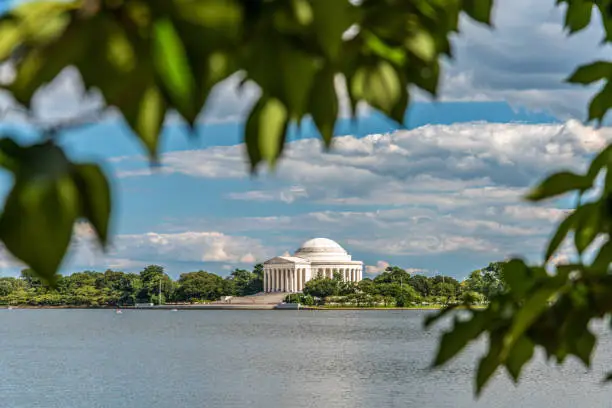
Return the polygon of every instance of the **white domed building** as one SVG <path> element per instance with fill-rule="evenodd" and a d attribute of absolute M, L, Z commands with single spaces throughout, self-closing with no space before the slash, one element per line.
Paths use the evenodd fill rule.
<path fill-rule="evenodd" d="M 325 277 L 332 278 L 335 272 L 339 272 L 343 277 L 345 281 L 358 282 L 362 279 L 363 262 L 353 260 L 350 254 L 335 241 L 324 238 L 317 238 L 306 241 L 292 256 L 279 256 L 264 262 L 264 292 L 302 292 L 305 283 L 319 275 Z"/>

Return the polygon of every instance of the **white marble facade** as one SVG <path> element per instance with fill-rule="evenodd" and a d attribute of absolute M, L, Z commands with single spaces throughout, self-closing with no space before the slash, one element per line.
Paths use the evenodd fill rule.
<path fill-rule="evenodd" d="M 335 241 L 324 238 L 315 238 L 306 242 L 297 250 L 293 256 L 279 256 L 264 262 L 264 292 L 301 292 L 306 282 L 320 275 L 326 277 L 332 278 L 335 272 L 339 272 L 345 281 L 358 282 L 362 279 L 363 262 L 353 260 L 350 254 Z"/>

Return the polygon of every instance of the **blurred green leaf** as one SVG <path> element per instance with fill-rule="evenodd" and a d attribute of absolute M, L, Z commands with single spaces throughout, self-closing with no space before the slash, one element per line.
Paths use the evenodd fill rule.
<path fill-rule="evenodd" d="M 429 315 L 425 318 L 424 323 L 424 327 L 427 328 L 429 327 L 451 312 L 456 310 L 459 305 L 457 304 L 451 304 L 446 306 L 439 311 L 435 313 Z"/>
<path fill-rule="evenodd" d="M 586 366 L 590 366 L 591 362 L 591 356 L 594 349 L 597 341 L 595 336 L 590 332 L 588 328 L 586 328 L 581 332 L 577 334 L 577 339 L 575 345 L 575 353 Z"/>
<path fill-rule="evenodd" d="M 602 272 L 607 273 L 609 268 L 610 263 L 612 263 L 612 241 L 608 240 L 607 242 L 602 245 L 591 265 L 592 268 L 598 271 Z"/>
<path fill-rule="evenodd" d="M 82 214 L 91 224 L 96 232 L 99 240 L 103 246 L 107 245 L 112 202 L 110 185 L 105 175 L 100 166 L 93 164 L 78 164 L 73 166 L 72 175 L 78 191 L 81 203 L 81 210 Z"/>
<path fill-rule="evenodd" d="M 470 319 L 462 321 L 455 317 L 454 325 L 452 329 L 444 334 L 441 339 L 439 345 L 433 365 L 439 366 L 447 362 L 463 349 L 471 341 L 477 338 L 483 332 L 486 317 L 485 313 L 477 311 L 473 311 Z"/>
<path fill-rule="evenodd" d="M 607 61 L 597 61 L 593 63 L 579 67 L 567 80 L 567 82 L 587 85 L 598 81 L 604 79 L 612 77 L 612 63 Z"/>
<path fill-rule="evenodd" d="M 593 160 L 590 165 L 586 176 L 589 181 L 593 184 L 596 178 L 600 173 L 603 168 L 608 167 L 608 165 L 612 163 L 612 145 L 609 145 L 600 152 Z"/>
<path fill-rule="evenodd" d="M 480 395 L 484 387 L 488 381 L 495 372 L 501 363 L 499 356 L 501 349 L 501 339 L 498 333 L 492 332 L 489 337 L 489 351 L 480 361 L 477 369 L 476 378 L 476 395 Z"/>
<path fill-rule="evenodd" d="M 501 358 L 504 359 L 515 345 L 518 340 L 523 334 L 528 329 L 547 307 L 550 299 L 560 291 L 559 284 L 554 282 L 549 281 L 547 285 L 540 288 L 533 293 L 531 293 L 522 306 L 514 315 L 512 325 L 504 337 L 503 344 L 502 354 Z"/>
<path fill-rule="evenodd" d="M 151 85 L 140 94 L 134 93 L 140 98 L 133 105 L 125 106 L 122 111 L 127 122 L 138 135 L 143 144 L 146 148 L 151 158 L 157 161 L 158 149 L 158 145 L 161 129 L 165 118 L 166 106 L 161 94 L 154 85 Z"/>
<path fill-rule="evenodd" d="M 402 99 L 402 93 L 406 93 L 407 89 L 402 89 L 402 84 L 397 72 L 392 65 L 385 61 L 381 61 L 374 67 L 363 68 L 357 72 L 353 81 L 354 93 L 361 96 L 373 107 L 378 109 L 387 114 L 391 112 Z"/>
<path fill-rule="evenodd" d="M 556 232 L 552 238 L 549 242 L 545 255 L 545 261 L 548 261 L 552 257 L 564 240 L 568 234 L 570 230 L 574 228 L 579 218 L 574 211 L 565 218 L 557 228 Z"/>
<path fill-rule="evenodd" d="M 338 100 L 335 88 L 334 80 L 335 72 L 330 66 L 326 66 L 318 72 L 315 78 L 310 98 L 309 109 L 312 115 L 314 121 L 322 136 L 325 146 L 330 147 L 332 141 L 335 124 L 339 113 Z"/>
<path fill-rule="evenodd" d="M 534 343 L 525 336 L 521 336 L 517 341 L 507 358 L 505 364 L 508 371 L 516 384 L 518 381 L 523 366 L 533 357 L 534 351 Z"/>
<path fill-rule="evenodd" d="M 87 39 L 79 30 L 71 29 L 66 31 L 61 41 L 55 42 L 43 48 L 36 48 L 29 51 L 20 62 L 17 68 L 14 81 L 7 87 L 18 102 L 28 107 L 35 92 L 42 86 L 50 82 L 66 67 L 74 64 L 87 45 Z"/>
<path fill-rule="evenodd" d="M 568 7 L 566 12 L 565 25 L 569 30 L 570 34 L 577 32 L 587 27 L 591 20 L 591 16 L 593 4 L 590 0 L 572 0 L 568 2 Z"/>
<path fill-rule="evenodd" d="M 331 60 L 337 60 L 343 42 L 342 37 L 343 33 L 351 27 L 356 22 L 356 14 L 353 6 L 347 1 L 311 0 L 311 6 L 314 14 L 313 25 L 316 36 L 319 44 Z"/>
<path fill-rule="evenodd" d="M 531 201 L 538 201 L 551 198 L 560 195 L 573 191 L 582 191 L 592 187 L 592 183 L 584 176 L 565 171 L 553 174 L 545 180 L 528 194 L 526 198 Z"/>
<path fill-rule="evenodd" d="M 588 120 L 590 121 L 594 120 L 599 121 L 603 120 L 604 117 L 607 112 L 612 106 L 612 82 L 607 82 L 600 92 L 592 99 L 589 105 L 588 114 Z"/>
<path fill-rule="evenodd" d="M 78 216 L 80 204 L 77 189 L 69 173 L 69 163 L 60 148 L 48 143 L 28 147 L 22 162 L 15 175 L 15 183 L 6 201 L 4 211 L 0 217 L 0 237 L 9 251 L 16 257 L 31 267 L 40 276 L 53 285 L 57 272 L 71 240 L 73 225 Z"/>
<path fill-rule="evenodd" d="M 11 56 L 14 49 L 20 44 L 22 40 L 22 36 L 18 26 L 12 21 L 2 21 L 0 24 L 0 61 L 4 61 Z"/>
<path fill-rule="evenodd" d="M 493 5 L 493 0 L 463 0 L 463 7 L 466 12 L 470 17 L 479 22 L 486 24 L 490 24 L 491 14 L 492 9 Z"/>
<path fill-rule="evenodd" d="M 503 279 L 508 285 L 512 293 L 516 296 L 521 297 L 526 294 L 533 284 L 533 279 L 529 272 L 527 267 L 522 260 L 513 259 L 506 263 L 503 272 Z"/>
<path fill-rule="evenodd" d="M 245 129 L 245 140 L 247 149 L 253 168 L 262 160 L 266 160 L 273 167 L 282 150 L 289 119 L 287 109 L 278 99 L 262 97 L 257 103 L 251 112 L 247 121 Z"/>
<path fill-rule="evenodd" d="M 578 252 L 580 255 L 593 242 L 599 233 L 602 227 L 601 220 L 601 213 L 599 205 L 596 203 L 587 203 L 578 210 L 578 220 L 576 225 L 574 239 L 575 237 L 575 245 Z"/>
<path fill-rule="evenodd" d="M 190 124 L 194 123 L 199 112 L 199 106 L 195 106 L 195 91 L 196 93 L 195 81 L 189 63 L 185 48 L 171 20 L 166 17 L 157 21 L 154 26 L 153 47 L 153 59 L 157 75 L 160 79 L 165 91 L 170 97 L 171 101 L 181 114 Z"/>

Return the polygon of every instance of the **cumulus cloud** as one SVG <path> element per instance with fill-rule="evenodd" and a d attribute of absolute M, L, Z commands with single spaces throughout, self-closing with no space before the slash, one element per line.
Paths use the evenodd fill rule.
<path fill-rule="evenodd" d="M 94 238 L 94 232 L 88 223 L 79 223 L 75 227 L 71 246 L 64 267 L 69 268 L 88 269 L 105 268 L 134 270 L 153 263 L 166 264 L 179 262 L 192 263 L 207 263 L 252 264 L 267 259 L 274 251 L 264 246 L 259 240 L 244 236 L 229 235 L 212 231 L 189 231 L 177 233 L 160 233 L 152 232 L 141 234 L 124 234 L 115 236 L 110 249 L 104 254 Z M 20 262 L 14 259 L 5 249 L 0 248 L 0 268 L 11 268 L 23 266 Z"/>
<path fill-rule="evenodd" d="M 550 235 L 552 226 L 564 216 L 567 210 L 552 203 L 528 205 L 521 198 L 532 184 L 552 171 L 562 169 L 585 170 L 587 159 L 612 138 L 612 128 L 596 130 L 573 121 L 545 125 L 470 123 L 445 126 L 427 126 L 413 130 L 356 138 L 350 136 L 340 137 L 330 153 L 320 154 L 321 144 L 316 138 L 289 143 L 287 153 L 273 175 L 264 173 L 259 177 L 257 190 L 231 192 L 227 198 L 239 200 L 272 201 L 325 205 L 327 209 L 295 214 L 188 222 L 208 222 L 218 230 L 246 236 L 255 232 L 272 230 L 290 234 L 300 231 L 301 236 L 324 235 L 339 239 L 355 251 L 391 256 L 415 256 L 457 253 L 482 253 L 500 259 L 510 255 L 530 253 L 540 256 L 544 241 Z M 164 172 L 200 178 L 237 179 L 248 177 L 238 164 L 243 163 L 242 145 L 166 153 L 162 160 Z M 370 231 L 366 236 L 355 231 Z"/>
<path fill-rule="evenodd" d="M 377 261 L 376 265 L 366 265 L 365 268 L 365 272 L 368 274 L 379 274 L 385 271 L 386 268 L 391 265 L 388 262 L 379 260 L 380 261 Z"/>
<path fill-rule="evenodd" d="M 588 29 L 576 35 L 568 36 L 563 27 L 565 5 L 557 7 L 551 2 L 535 2 L 527 0 L 502 0 L 497 2 L 493 15 L 494 28 L 489 29 L 466 18 L 462 21 L 460 34 L 453 41 L 456 48 L 455 59 L 446 65 L 441 94 L 443 100 L 503 100 L 532 109 L 549 111 L 563 118 L 585 118 L 587 102 L 594 92 L 594 87 L 585 88 L 566 84 L 564 80 L 578 66 L 606 56 L 610 48 L 600 46 L 603 35 L 600 18 L 594 14 L 593 22 Z"/>

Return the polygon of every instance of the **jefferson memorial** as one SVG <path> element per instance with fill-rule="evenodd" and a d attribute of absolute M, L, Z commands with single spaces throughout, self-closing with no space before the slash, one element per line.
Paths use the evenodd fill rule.
<path fill-rule="evenodd" d="M 264 292 L 301 292 L 306 282 L 318 276 L 332 278 L 335 272 L 339 272 L 345 281 L 358 282 L 362 279 L 363 262 L 353 260 L 350 254 L 335 241 L 324 238 L 317 238 L 306 241 L 292 256 L 278 256 L 264 262 Z"/>

